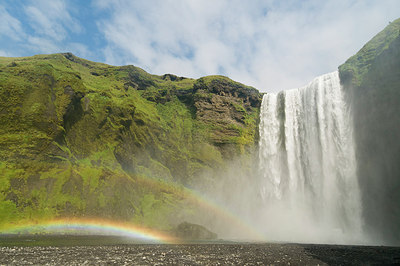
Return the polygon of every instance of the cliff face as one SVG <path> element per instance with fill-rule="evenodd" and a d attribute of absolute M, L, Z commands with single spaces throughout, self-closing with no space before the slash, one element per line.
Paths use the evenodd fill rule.
<path fill-rule="evenodd" d="M 354 114 L 354 124 L 359 181 L 362 192 L 363 210 L 366 230 L 371 233 L 376 240 L 385 241 L 390 244 L 400 244 L 400 238 L 400 162 L 400 47 L 400 18 L 390 24 L 369 42 L 356 54 L 339 67 L 340 76 L 349 98 Z"/>
<path fill-rule="evenodd" d="M 169 217 L 173 217 L 185 196 L 181 185 L 189 187 L 206 173 L 211 186 L 216 177 L 215 170 L 225 168 L 228 160 L 238 156 L 249 157 L 258 137 L 257 124 L 261 95 L 256 90 L 221 76 L 205 77 L 197 80 L 179 77 L 173 75 L 155 76 L 133 66 L 116 67 L 84 60 L 68 53 L 20 58 L 0 58 L 0 167 L 2 174 L 0 178 L 0 226 L 15 221 L 63 216 L 102 216 L 134 221 L 152 226 L 168 225 Z M 244 160 L 243 164 L 251 162 Z"/>

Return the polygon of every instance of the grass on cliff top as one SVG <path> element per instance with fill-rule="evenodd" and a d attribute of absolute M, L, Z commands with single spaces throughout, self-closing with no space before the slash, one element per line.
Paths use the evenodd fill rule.
<path fill-rule="evenodd" d="M 351 57 L 343 64 L 339 67 L 339 71 L 345 75 L 344 79 L 348 75 L 352 75 L 354 77 L 355 85 L 360 85 L 365 75 L 368 71 L 375 58 L 389 47 L 391 43 L 400 35 L 400 19 L 397 19 L 389 24 L 388 26 L 374 37 L 357 52 L 357 54 Z"/>
<path fill-rule="evenodd" d="M 219 75 L 211 75 L 203 77 L 202 76 L 199 80 L 200 82 L 204 82 L 205 85 L 210 88 L 211 87 L 216 84 L 222 84 L 229 85 L 233 87 L 242 88 L 247 90 L 256 91 L 257 91 L 254 87 L 248 86 L 241 83 L 233 80 L 225 76 Z"/>
<path fill-rule="evenodd" d="M 142 69 L 131 65 L 121 67 L 108 65 L 103 63 L 94 62 L 77 57 L 69 53 L 60 54 L 38 55 L 28 57 L 0 57 L 0 66 L 16 67 L 20 64 L 27 66 L 35 67 L 36 65 L 44 63 L 62 72 L 73 73 L 80 76 L 85 82 L 89 89 L 93 89 L 97 90 L 110 88 L 110 83 L 118 82 L 114 85 L 123 85 L 129 77 L 135 78 L 142 83 L 137 85 L 152 86 L 158 88 L 168 88 L 173 87 L 179 89 L 190 89 L 194 83 L 194 79 L 188 78 L 177 77 L 171 74 L 167 74 L 163 76 L 153 75 L 148 73 Z"/>

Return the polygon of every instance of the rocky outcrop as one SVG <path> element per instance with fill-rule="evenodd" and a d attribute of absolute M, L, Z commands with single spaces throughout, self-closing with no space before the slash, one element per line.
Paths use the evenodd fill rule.
<path fill-rule="evenodd" d="M 194 85 L 194 105 L 196 112 L 196 118 L 212 129 L 209 136 L 209 141 L 220 149 L 224 157 L 230 158 L 236 154 L 240 153 L 241 148 L 243 153 L 243 147 L 249 148 L 258 136 L 258 124 L 259 110 L 263 96 L 255 89 L 233 81 L 223 76 L 211 76 L 198 79 Z M 244 144 L 244 146 L 231 145 L 238 143 Z"/>
<path fill-rule="evenodd" d="M 217 234 L 210 231 L 206 228 L 203 226 L 196 224 L 185 222 L 181 222 L 173 231 L 174 235 L 177 237 L 181 239 L 190 240 L 210 240 L 217 239 Z"/>

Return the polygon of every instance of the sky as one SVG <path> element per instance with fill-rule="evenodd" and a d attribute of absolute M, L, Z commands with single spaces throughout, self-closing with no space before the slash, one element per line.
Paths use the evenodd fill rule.
<path fill-rule="evenodd" d="M 94 61 L 115 65 L 135 65 L 153 74 L 171 73 L 181 76 L 196 78 L 207 75 L 224 75 L 242 83 L 253 86 L 263 92 L 272 92 L 304 86 L 317 76 L 334 71 L 368 41 L 392 21 L 400 17 L 400 0 L 286 0 L 139 0 L 0 0 L 0 56 L 10 57 L 65 52 L 71 52 L 77 56 Z"/>

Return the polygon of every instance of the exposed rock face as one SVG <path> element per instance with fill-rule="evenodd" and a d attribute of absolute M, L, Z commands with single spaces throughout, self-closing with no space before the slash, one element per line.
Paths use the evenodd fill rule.
<path fill-rule="evenodd" d="M 182 222 L 184 223 L 179 224 L 174 230 L 175 235 L 179 238 L 189 240 L 208 240 L 217 239 L 217 234 L 213 233 L 203 226 L 186 222 Z"/>
<path fill-rule="evenodd" d="M 258 132 L 259 110 L 263 96 L 255 89 L 242 84 L 233 82 L 229 78 L 218 76 L 211 76 L 197 80 L 193 87 L 194 89 L 194 104 L 197 119 L 207 125 L 211 130 L 208 138 L 209 142 L 218 147 L 223 157 L 231 159 L 238 154 L 246 152 L 250 153 L 253 146 L 245 145 L 258 140 Z M 237 146 L 237 143 L 245 144 Z"/>
<path fill-rule="evenodd" d="M 215 129 L 211 136 L 212 140 L 215 144 L 222 144 L 231 142 L 232 138 L 240 136 L 240 131 L 245 129 L 248 116 L 247 112 L 251 112 L 253 108 L 259 108 L 261 103 L 261 96 L 258 91 L 240 84 L 234 83 L 228 79 L 221 77 L 205 81 L 204 78 L 197 81 L 194 86 L 196 92 L 194 100 L 194 105 L 196 108 L 196 115 L 198 119 L 208 124 L 219 125 Z"/>

